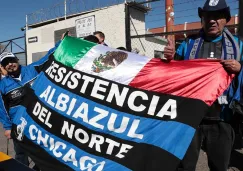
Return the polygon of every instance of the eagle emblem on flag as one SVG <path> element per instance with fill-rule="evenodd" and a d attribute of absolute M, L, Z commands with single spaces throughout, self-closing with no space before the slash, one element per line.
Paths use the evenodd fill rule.
<path fill-rule="evenodd" d="M 104 55 L 102 55 L 102 54 L 93 61 L 92 70 L 93 71 L 97 73 L 98 73 L 115 68 L 125 60 L 127 59 L 128 55 L 127 53 L 120 51 L 109 51 Z"/>

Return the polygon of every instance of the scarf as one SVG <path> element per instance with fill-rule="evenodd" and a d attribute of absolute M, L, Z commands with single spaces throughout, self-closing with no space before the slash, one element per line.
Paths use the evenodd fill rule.
<path fill-rule="evenodd" d="M 235 40 L 233 36 L 228 30 L 229 29 L 225 28 L 224 29 L 222 33 L 222 48 L 221 59 L 226 59 L 224 60 L 231 59 L 235 59 L 238 61 L 240 61 L 240 50 L 238 44 Z M 195 40 L 191 39 L 189 45 L 188 44 L 188 49 L 185 56 L 185 60 L 192 59 L 196 59 L 198 58 L 198 54 L 202 45 L 204 41 L 203 34 L 200 34 L 200 37 L 196 39 Z M 199 32 L 202 33 L 202 30 Z"/>

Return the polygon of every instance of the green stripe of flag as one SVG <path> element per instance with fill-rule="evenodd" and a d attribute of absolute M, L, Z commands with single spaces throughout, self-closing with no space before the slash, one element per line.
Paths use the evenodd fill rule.
<path fill-rule="evenodd" d="M 77 38 L 67 36 L 65 39 L 63 39 L 61 43 L 56 50 L 54 54 L 55 59 L 65 65 L 73 68 L 80 59 L 84 57 L 84 56 L 90 49 L 96 45 L 97 44 L 87 41 Z"/>

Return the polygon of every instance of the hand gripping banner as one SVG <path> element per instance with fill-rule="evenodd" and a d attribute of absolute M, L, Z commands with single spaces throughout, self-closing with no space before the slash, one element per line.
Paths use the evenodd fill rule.
<path fill-rule="evenodd" d="M 69 170 L 102 171 L 124 171 L 128 170 L 141 171 L 174 171 L 186 152 L 194 135 L 195 131 L 210 106 L 227 88 L 234 77 L 227 74 L 219 62 L 215 61 L 196 60 L 165 63 L 158 59 L 153 59 L 128 52 L 118 50 L 67 36 L 61 43 L 54 53 L 50 56 L 48 61 L 28 92 L 22 104 L 17 106 L 18 116 L 14 121 L 12 135 L 43 171 L 52 170 L 65 171 Z"/>

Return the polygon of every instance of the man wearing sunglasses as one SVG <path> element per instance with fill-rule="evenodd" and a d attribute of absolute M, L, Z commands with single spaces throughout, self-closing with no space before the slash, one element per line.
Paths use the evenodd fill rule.
<path fill-rule="evenodd" d="M 7 75 L 1 79 L 0 84 L 0 120 L 5 130 L 4 134 L 9 140 L 11 137 L 12 121 L 17 120 L 21 122 L 21 118 L 16 111 L 21 101 L 25 95 L 25 88 L 31 85 L 32 81 L 36 78 L 42 67 L 48 59 L 49 55 L 54 52 L 54 51 L 58 46 L 60 42 L 55 45 L 55 47 L 50 50 L 45 56 L 38 61 L 27 66 L 22 66 L 20 65 L 17 57 L 13 53 L 9 52 L 5 52 L 0 55 L 0 63 L 3 69 L 7 71 Z M 14 144 L 15 155 L 15 159 L 25 165 L 29 165 L 28 157 L 23 149 L 18 145 L 18 141 L 21 141 L 22 134 L 22 130 L 25 123 L 23 122 L 19 124 L 20 126 L 17 132 L 19 139 L 17 140 L 13 140 Z"/>
<path fill-rule="evenodd" d="M 19 63 L 18 62 L 18 58 L 16 57 L 11 53 L 6 53 L 8 54 L 4 53 L 6 54 L 1 60 L 1 64 L 4 69 L 9 73 L 7 74 L 11 74 L 14 78 L 16 76 L 14 75 L 19 75 L 20 69 Z"/>
<path fill-rule="evenodd" d="M 176 52 L 174 43 L 170 40 L 168 40 L 168 45 L 164 50 L 164 56 L 169 61 L 172 59 L 179 60 L 202 59 L 220 59 L 225 70 L 229 73 L 238 74 L 241 69 L 241 65 L 240 61 L 242 61 L 243 43 L 238 37 L 232 35 L 225 26 L 231 20 L 230 10 L 225 1 L 226 0 L 207 0 L 203 8 L 198 8 L 198 14 L 201 19 L 202 28 L 198 34 L 187 38 L 179 47 Z M 196 132 L 191 144 L 182 162 L 182 170 L 187 171 L 195 171 L 201 145 L 203 143 L 206 154 L 207 153 L 209 169 L 213 171 L 226 171 L 228 168 L 232 148 L 234 141 L 234 132 L 229 122 L 230 122 L 231 112 L 224 112 L 223 107 L 221 106 L 228 104 L 226 96 L 222 95 L 210 108 Z"/>

